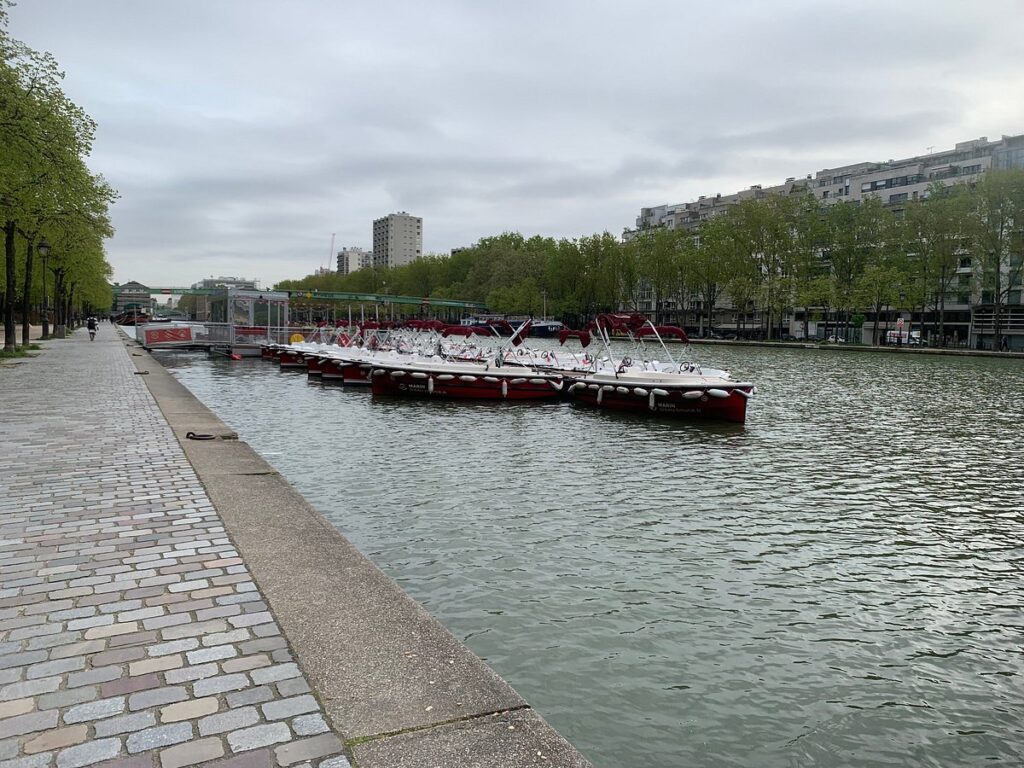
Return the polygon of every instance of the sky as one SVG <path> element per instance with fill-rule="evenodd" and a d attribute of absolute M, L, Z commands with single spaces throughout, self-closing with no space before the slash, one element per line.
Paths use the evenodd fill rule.
<path fill-rule="evenodd" d="M 330 245 L 371 248 L 373 219 L 401 210 L 423 218 L 424 253 L 442 253 L 506 231 L 571 238 L 632 227 L 641 207 L 682 202 L 855 162 L 905 157 L 952 148 L 957 141 L 1024 132 L 1024 1 L 992 0 L 983 6 L 960 0 L 737 0 L 726 2 L 567 0 L 376 0 L 372 3 L 347 0 L 17 0 L 8 24 L 11 36 L 54 54 L 64 71 L 66 93 L 99 123 L 90 165 L 121 193 L 111 212 L 116 234 L 106 245 L 115 280 L 176 287 L 221 274 L 260 279 L 263 287 L 333 264 Z"/>

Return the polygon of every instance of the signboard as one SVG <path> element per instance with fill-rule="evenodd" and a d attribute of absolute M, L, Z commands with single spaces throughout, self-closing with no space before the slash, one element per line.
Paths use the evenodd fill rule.
<path fill-rule="evenodd" d="M 901 317 L 896 320 L 896 328 L 901 330 L 904 326 L 904 319 Z"/>
<path fill-rule="evenodd" d="M 144 329 L 144 346 L 151 346 L 156 344 L 179 343 L 189 343 L 193 341 L 192 328 L 187 327 L 152 328 L 148 327 Z"/>

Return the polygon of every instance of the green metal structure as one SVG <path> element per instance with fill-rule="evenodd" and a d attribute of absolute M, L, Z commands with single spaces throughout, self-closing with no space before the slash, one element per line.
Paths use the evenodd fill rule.
<path fill-rule="evenodd" d="M 354 302 L 360 302 L 414 306 L 426 306 L 459 309 L 474 312 L 484 310 L 486 305 L 480 303 L 449 299 L 366 293 L 311 291 L 287 291 L 290 300 Z M 204 295 L 211 296 L 223 292 L 224 288 L 202 288 L 150 287 L 150 295 Z"/>

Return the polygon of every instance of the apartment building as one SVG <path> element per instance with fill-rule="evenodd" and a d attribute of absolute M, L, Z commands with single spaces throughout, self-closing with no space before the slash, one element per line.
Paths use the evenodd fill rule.
<path fill-rule="evenodd" d="M 410 263 L 422 256 L 422 218 L 413 216 L 403 211 L 377 219 L 373 223 L 373 248 L 372 267 L 377 268 L 395 267 Z"/>
<path fill-rule="evenodd" d="M 745 199 L 778 194 L 787 195 L 811 193 L 825 205 L 846 201 L 861 201 L 870 196 L 879 197 L 885 205 L 895 206 L 925 196 L 929 186 L 937 181 L 947 185 L 975 181 L 990 168 L 1024 168 L 1024 134 L 989 141 L 987 137 L 961 142 L 951 149 L 903 159 L 880 162 L 864 162 L 822 170 L 798 180 L 792 176 L 781 184 L 763 188 L 760 184 L 730 195 L 702 196 L 691 202 L 642 208 L 636 220 L 636 230 L 626 232 L 626 240 L 635 235 L 636 231 L 655 227 L 694 228 L 707 219 L 725 212 L 732 206 Z"/>
<path fill-rule="evenodd" d="M 909 201 L 924 198 L 935 181 L 947 185 L 976 182 L 989 169 L 1024 168 L 1024 133 L 991 141 L 986 137 L 957 143 L 954 148 L 903 159 L 860 163 L 820 170 L 801 179 L 788 178 L 783 184 L 762 188 L 759 184 L 730 195 L 701 196 L 696 200 L 685 203 L 642 208 L 636 220 L 636 229 L 624 232 L 624 240 L 632 239 L 639 231 L 658 227 L 693 230 L 712 217 L 726 213 L 728 209 L 743 200 L 771 195 L 813 195 L 823 206 L 845 201 L 859 202 L 871 197 L 878 197 L 885 205 L 898 210 Z M 972 294 L 971 284 L 974 267 L 966 255 L 960 262 L 954 281 L 945 299 L 945 326 L 950 343 L 988 346 L 992 340 L 992 310 L 985 305 L 986 297 Z M 1015 349 L 1024 345 L 1024 308 L 1021 291 L 1011 291 L 1003 327 Z M 723 298 L 720 329 L 730 331 L 739 329 L 736 310 Z M 682 309 L 693 302 L 693 297 L 666 297 L 658 303 L 663 310 Z M 657 298 L 648 291 L 641 295 L 640 311 L 652 312 Z M 906 320 L 924 325 L 935 320 L 927 313 L 918 313 Z M 863 327 L 868 341 L 876 321 L 882 329 L 884 320 L 878 317 Z M 802 326 L 795 315 L 789 319 L 794 335 L 802 335 Z"/>
<path fill-rule="evenodd" d="M 362 248 L 356 247 L 346 247 L 337 252 L 337 273 L 344 275 L 350 274 L 360 269 L 366 268 L 373 265 L 373 253 Z"/>

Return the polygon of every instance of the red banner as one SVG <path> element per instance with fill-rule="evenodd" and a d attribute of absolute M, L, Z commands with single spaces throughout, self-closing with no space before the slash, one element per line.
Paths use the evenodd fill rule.
<path fill-rule="evenodd" d="M 171 328 L 147 328 L 144 330 L 145 340 L 145 346 L 162 343 L 187 343 L 193 341 L 192 331 L 192 327 L 173 327 Z"/>

